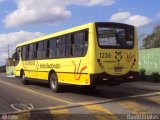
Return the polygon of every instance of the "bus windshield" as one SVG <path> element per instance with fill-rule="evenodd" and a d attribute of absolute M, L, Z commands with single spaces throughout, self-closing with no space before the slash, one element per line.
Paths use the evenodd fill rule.
<path fill-rule="evenodd" d="M 116 48 L 125 49 L 130 48 L 130 49 L 134 47 L 134 27 L 129 25 L 121 24 L 115 24 L 117 23 L 109 24 L 106 23 L 102 24 L 97 24 L 97 34 L 99 46 L 102 48 Z"/>

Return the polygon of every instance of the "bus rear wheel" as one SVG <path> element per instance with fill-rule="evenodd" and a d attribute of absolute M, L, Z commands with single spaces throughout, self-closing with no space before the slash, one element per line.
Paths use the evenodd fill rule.
<path fill-rule="evenodd" d="M 23 70 L 21 73 L 21 80 L 23 85 L 27 85 L 28 84 L 28 80 L 26 80 L 25 74 Z"/>
<path fill-rule="evenodd" d="M 59 92 L 60 90 L 60 85 L 58 83 L 58 79 L 56 73 L 52 73 L 49 78 L 50 85 L 50 89 L 51 88 L 53 92 Z"/>

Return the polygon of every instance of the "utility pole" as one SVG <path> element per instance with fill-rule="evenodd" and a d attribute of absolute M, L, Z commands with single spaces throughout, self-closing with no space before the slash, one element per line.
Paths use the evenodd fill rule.
<path fill-rule="evenodd" d="M 9 43 L 8 46 L 8 59 L 9 57 L 9 51 L 10 53 L 9 48 Z"/>

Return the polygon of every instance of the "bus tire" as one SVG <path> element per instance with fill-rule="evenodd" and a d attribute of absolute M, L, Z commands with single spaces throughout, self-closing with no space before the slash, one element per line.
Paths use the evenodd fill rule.
<path fill-rule="evenodd" d="M 28 84 L 28 80 L 26 80 L 25 74 L 23 70 L 21 73 L 21 80 L 23 85 L 27 85 Z"/>
<path fill-rule="evenodd" d="M 58 79 L 56 73 L 51 73 L 50 78 L 49 76 L 50 87 L 53 92 L 59 92 L 60 90 L 60 85 L 58 83 Z"/>

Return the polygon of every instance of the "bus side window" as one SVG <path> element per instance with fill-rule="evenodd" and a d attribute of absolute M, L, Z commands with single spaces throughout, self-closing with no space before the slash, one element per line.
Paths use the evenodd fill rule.
<path fill-rule="evenodd" d="M 43 41 L 41 41 L 39 42 L 38 43 L 37 56 L 38 59 L 42 59 L 43 55 L 42 53 L 43 51 Z"/>
<path fill-rule="evenodd" d="M 53 38 L 49 40 L 49 58 L 55 58 L 57 55 L 56 42 L 57 42 L 55 38 Z"/>
<path fill-rule="evenodd" d="M 22 60 L 26 60 L 26 46 L 23 46 L 22 49 Z"/>
<path fill-rule="evenodd" d="M 30 44 L 29 47 L 29 60 L 32 60 L 33 58 L 33 44 Z"/>
<path fill-rule="evenodd" d="M 60 51 L 61 45 L 61 41 L 59 37 L 56 38 L 56 43 L 57 53 L 56 57 L 59 58 L 60 56 Z"/>
<path fill-rule="evenodd" d="M 37 59 L 37 55 L 38 43 L 34 43 L 33 46 L 34 46 L 33 49 L 34 49 L 33 52 L 33 59 Z"/>
<path fill-rule="evenodd" d="M 26 60 L 29 60 L 29 45 L 26 45 Z"/>
<path fill-rule="evenodd" d="M 60 57 L 62 57 L 62 58 L 66 56 L 66 35 L 65 35 L 61 37 L 61 44 L 60 53 Z"/>
<path fill-rule="evenodd" d="M 71 46 L 72 48 L 71 43 L 71 34 L 67 34 L 69 35 L 66 35 L 66 57 L 70 57 L 74 54 L 70 54 L 72 53 L 71 50 Z"/>
<path fill-rule="evenodd" d="M 47 44 L 48 40 L 45 40 L 44 43 L 42 55 L 43 59 L 47 58 Z"/>
<path fill-rule="evenodd" d="M 83 42 L 84 36 L 83 32 L 78 32 L 74 34 L 74 50 L 73 55 L 78 57 L 81 56 L 82 56 L 83 50 Z"/>
<path fill-rule="evenodd" d="M 46 45 L 47 43 L 46 50 L 46 58 L 49 58 L 49 52 L 50 44 L 50 40 L 45 41 L 47 42 Z"/>
<path fill-rule="evenodd" d="M 85 55 L 87 51 L 88 47 L 88 31 L 86 31 L 85 30 L 84 35 L 83 48 L 83 55 Z"/>
<path fill-rule="evenodd" d="M 70 52 L 71 56 L 74 56 L 74 51 L 75 47 L 74 43 L 75 45 L 74 38 L 74 34 L 71 34 L 71 45 L 70 50 L 71 54 Z"/>

